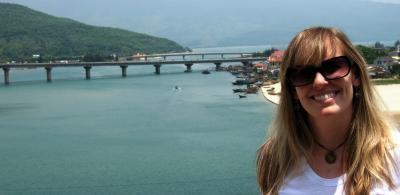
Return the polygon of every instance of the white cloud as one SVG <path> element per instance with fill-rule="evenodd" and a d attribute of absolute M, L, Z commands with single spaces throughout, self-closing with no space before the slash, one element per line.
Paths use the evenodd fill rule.
<path fill-rule="evenodd" d="M 370 0 L 368 1 L 380 3 L 391 4 L 400 4 L 400 0 Z"/>

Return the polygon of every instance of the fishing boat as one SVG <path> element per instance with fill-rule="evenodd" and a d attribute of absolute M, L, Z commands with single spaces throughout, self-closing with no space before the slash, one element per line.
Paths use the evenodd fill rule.
<path fill-rule="evenodd" d="M 248 97 L 244 94 L 239 94 L 239 98 L 245 98 Z"/>
<path fill-rule="evenodd" d="M 236 93 L 242 92 L 246 92 L 246 89 L 239 88 L 237 89 L 233 89 L 233 92 Z"/>

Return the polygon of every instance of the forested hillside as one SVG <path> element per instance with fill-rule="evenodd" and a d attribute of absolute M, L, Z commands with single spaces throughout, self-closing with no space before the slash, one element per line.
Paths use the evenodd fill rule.
<path fill-rule="evenodd" d="M 120 29 L 87 25 L 70 19 L 56 17 L 39 12 L 17 4 L 0 3 L 0 62 L 13 60 L 20 61 L 31 58 L 33 54 L 40 54 L 43 58 L 48 59 L 64 57 L 72 57 L 88 55 L 109 55 L 114 54 L 126 56 L 138 52 L 148 53 L 171 52 L 180 52 L 185 50 L 184 48 L 173 41 L 143 34 Z"/>

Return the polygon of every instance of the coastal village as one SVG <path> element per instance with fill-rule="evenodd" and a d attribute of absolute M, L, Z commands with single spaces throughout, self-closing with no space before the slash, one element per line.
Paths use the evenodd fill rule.
<path fill-rule="evenodd" d="M 284 51 L 282 50 L 277 50 L 273 52 L 268 56 L 266 61 L 253 64 L 232 66 L 228 66 L 226 70 L 236 76 L 237 80 L 232 82 L 232 84 L 239 87 L 233 89 L 233 93 L 239 93 L 239 98 L 244 98 L 248 94 L 252 94 L 257 92 L 259 88 L 267 86 L 274 84 L 278 82 L 279 74 L 279 69 L 282 62 Z M 278 95 L 279 93 L 272 88 L 268 88 L 268 93 Z M 245 85 L 245 88 L 238 86 L 242 86 Z"/>
<path fill-rule="evenodd" d="M 236 80 L 231 83 L 234 85 L 233 92 L 238 94 L 238 98 L 245 98 L 248 94 L 252 94 L 256 93 L 260 90 L 267 100 L 275 104 L 279 103 L 280 88 L 279 77 L 279 69 L 282 64 L 282 62 L 285 50 L 277 50 L 272 52 L 270 56 L 268 56 L 266 61 L 253 64 L 230 66 L 225 69 L 236 76 Z M 389 80 L 398 80 L 400 77 L 400 46 L 398 43 L 396 47 L 385 56 L 380 56 L 374 59 L 372 64 L 368 64 L 368 71 L 370 76 L 374 82 Z M 397 100 L 400 96 L 400 84 L 392 84 L 386 85 L 374 85 L 379 95 L 383 102 L 383 108 L 390 114 L 394 116 L 398 124 L 400 121 L 400 101 Z"/>

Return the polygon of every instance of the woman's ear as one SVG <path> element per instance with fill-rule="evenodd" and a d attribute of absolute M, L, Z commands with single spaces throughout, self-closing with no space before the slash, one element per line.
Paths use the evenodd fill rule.
<path fill-rule="evenodd" d="M 351 77 L 352 75 L 352 83 L 354 87 L 358 87 L 360 84 L 360 78 L 359 74 L 355 73 L 355 71 L 353 71 Z"/>
<path fill-rule="evenodd" d="M 360 84 L 360 79 L 354 76 L 353 75 L 352 82 L 352 83 L 354 87 L 358 87 Z"/>

